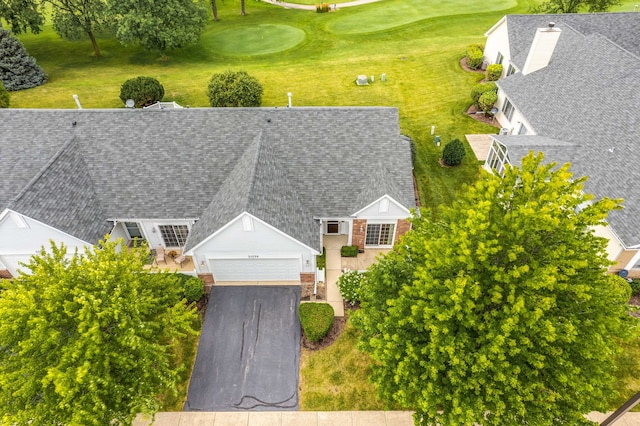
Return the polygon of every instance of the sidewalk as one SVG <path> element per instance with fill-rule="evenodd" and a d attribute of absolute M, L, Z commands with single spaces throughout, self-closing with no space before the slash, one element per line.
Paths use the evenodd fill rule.
<path fill-rule="evenodd" d="M 337 280 L 342 272 L 340 248 L 347 243 L 347 236 L 343 235 L 329 236 L 325 235 L 323 243 L 326 251 L 326 259 L 325 280 L 327 301 L 334 309 L 335 316 L 344 316 L 344 306 L 343 299 L 337 286 Z"/>
<path fill-rule="evenodd" d="M 166 412 L 156 414 L 154 426 L 413 426 L 412 412 L 382 411 L 352 411 L 330 412 L 315 412 L 293 411 L 291 412 L 209 412 L 205 413 L 191 412 Z M 150 424 L 149 419 L 145 420 L 139 416 L 134 422 L 132 426 L 146 426 Z"/>
<path fill-rule="evenodd" d="M 294 411 L 290 412 L 165 412 L 156 414 L 154 426 L 413 426 L 412 412 L 406 411 L 354 411 L 332 412 L 317 412 Z M 615 426 L 640 426 L 640 413 L 628 413 L 621 419 L 613 424 Z M 588 415 L 589 420 L 600 422 L 605 419 L 609 414 L 593 412 Z M 149 419 L 139 417 L 133 422 L 133 426 L 147 426 L 151 424 Z"/>

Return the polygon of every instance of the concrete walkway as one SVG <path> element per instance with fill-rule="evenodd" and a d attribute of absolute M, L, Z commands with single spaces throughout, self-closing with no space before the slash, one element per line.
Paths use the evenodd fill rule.
<path fill-rule="evenodd" d="M 294 3 L 290 3 L 281 1 L 273 0 L 261 0 L 268 3 L 286 8 L 293 9 L 309 10 L 313 11 L 317 10 L 315 5 L 307 5 Z M 346 7 L 351 7 L 381 1 L 379 0 L 357 0 L 348 2 L 340 3 L 335 3 L 327 2 L 331 5 L 331 10 L 335 10 Z"/>
<path fill-rule="evenodd" d="M 342 272 L 341 254 L 340 253 L 341 247 L 347 244 L 348 238 L 346 235 L 333 235 L 329 236 L 325 235 L 323 243 L 326 251 L 326 265 L 325 280 L 327 301 L 334 309 L 335 316 L 344 316 L 344 306 L 343 299 L 337 285 L 337 281 Z"/>
<path fill-rule="evenodd" d="M 296 412 L 165 412 L 156 414 L 153 424 L 150 419 L 140 416 L 133 422 L 133 426 L 147 426 L 151 424 L 155 426 L 413 426 L 412 413 L 407 411 L 355 411 L 333 412 L 311 412 L 300 411 Z M 626 413 L 623 418 L 614 423 L 614 426 L 640 426 L 640 413 Z M 588 415 L 589 420 L 601 422 L 611 413 L 603 413 L 593 412 Z"/>
<path fill-rule="evenodd" d="M 403 412 L 393 411 L 352 411 L 330 412 L 309 412 L 300 411 L 296 412 L 209 412 L 205 413 L 185 412 L 178 412 L 158 413 L 155 417 L 154 426 L 413 426 L 412 413 L 407 411 Z M 134 421 L 133 426 L 147 426 L 151 424 L 149 419 L 139 417 Z"/>

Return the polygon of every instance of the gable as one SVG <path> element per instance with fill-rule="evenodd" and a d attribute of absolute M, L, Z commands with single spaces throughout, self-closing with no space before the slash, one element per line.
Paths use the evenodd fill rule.
<path fill-rule="evenodd" d="M 359 218 L 370 218 L 374 219 L 395 218 L 405 218 L 410 216 L 410 211 L 401 205 L 392 198 L 387 195 L 385 195 L 362 209 L 352 214 L 352 217 Z"/>

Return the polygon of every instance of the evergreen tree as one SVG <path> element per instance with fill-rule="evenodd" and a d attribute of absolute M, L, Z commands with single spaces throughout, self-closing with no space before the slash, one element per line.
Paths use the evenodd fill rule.
<path fill-rule="evenodd" d="M 36 63 L 35 59 L 30 56 L 20 41 L 8 31 L 4 30 L 0 30 L 0 80 L 8 91 L 13 91 L 31 88 L 44 84 L 47 79 L 47 75 Z"/>

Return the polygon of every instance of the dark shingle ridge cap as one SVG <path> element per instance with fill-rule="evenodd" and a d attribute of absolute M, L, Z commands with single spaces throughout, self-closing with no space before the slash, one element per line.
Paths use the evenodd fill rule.
<path fill-rule="evenodd" d="M 75 140 L 75 136 L 70 136 L 60 148 L 47 162 L 41 169 L 22 189 L 10 202 L 6 208 L 10 208 L 16 204 L 36 183 L 47 171 L 51 166 L 67 149 Z"/>
<path fill-rule="evenodd" d="M 186 253 L 199 245 L 231 220 L 246 210 L 249 200 L 250 190 L 253 185 L 263 131 L 261 129 L 245 150 L 206 208 L 202 213 L 189 234 L 184 249 Z"/>

